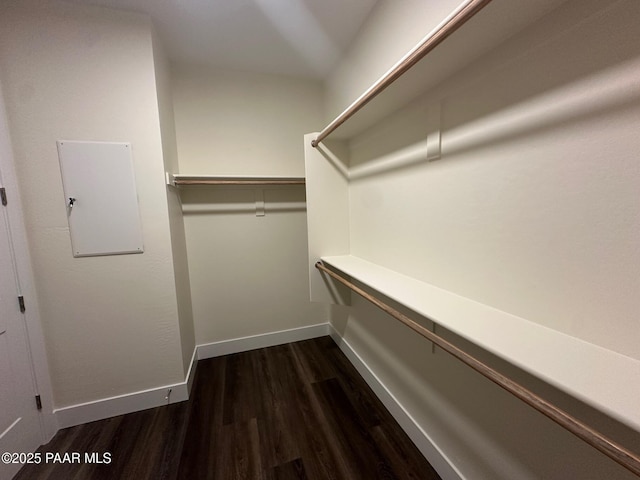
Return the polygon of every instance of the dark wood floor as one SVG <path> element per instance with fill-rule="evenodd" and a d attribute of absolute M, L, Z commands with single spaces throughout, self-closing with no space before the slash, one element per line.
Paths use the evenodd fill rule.
<path fill-rule="evenodd" d="M 53 464 L 25 466 L 17 475 L 16 480 L 158 479 L 275 480 L 303 479 L 308 480 L 439 479 L 439 477 L 374 395 L 330 337 L 322 338 L 200 361 L 190 401 L 117 417 L 63 430 L 39 452 L 69 452 L 111 454 L 111 464 Z"/>

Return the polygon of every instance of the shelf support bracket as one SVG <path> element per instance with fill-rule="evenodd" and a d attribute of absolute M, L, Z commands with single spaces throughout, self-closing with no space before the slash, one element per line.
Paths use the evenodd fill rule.
<path fill-rule="evenodd" d="M 167 172 L 165 172 L 165 175 L 166 185 L 170 186 L 175 188 L 176 187 L 174 174 Z"/>

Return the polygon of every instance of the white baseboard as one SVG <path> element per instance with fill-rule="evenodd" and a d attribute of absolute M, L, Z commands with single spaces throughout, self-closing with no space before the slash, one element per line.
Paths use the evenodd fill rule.
<path fill-rule="evenodd" d="M 197 350 L 199 360 L 230 354 L 242 352 L 304 340 L 325 336 L 330 334 L 329 323 L 325 323 L 304 327 L 302 327 L 270 333 L 227 340 L 206 344 L 198 345 Z"/>
<path fill-rule="evenodd" d="M 459 472 L 448 458 L 438 447 L 429 436 L 416 422 L 403 406 L 363 360 L 330 324 L 330 336 L 364 379 L 369 386 L 424 456 L 444 480 L 464 480 L 464 476 Z"/>
<path fill-rule="evenodd" d="M 53 410 L 60 428 L 65 428 L 112 417 L 184 401 L 188 399 L 197 366 L 197 349 L 195 347 L 185 381 L 179 383 L 145 390 L 65 407 Z"/>
<path fill-rule="evenodd" d="M 329 323 L 315 325 L 276 332 L 195 346 L 190 366 L 184 381 L 179 383 L 97 400 L 56 409 L 54 413 L 60 429 L 156 407 L 188 400 L 194 380 L 198 360 L 303 340 L 329 335 Z"/>
<path fill-rule="evenodd" d="M 198 358 L 197 357 L 197 345 L 196 345 L 193 352 L 189 369 L 186 376 L 187 392 L 187 396 L 186 401 L 188 399 L 191 393 L 197 367 Z"/>
<path fill-rule="evenodd" d="M 464 480 L 464 478 L 444 454 L 405 409 L 402 405 L 350 345 L 339 334 L 330 324 L 326 323 L 200 345 L 195 347 L 185 381 L 179 383 L 66 407 L 53 410 L 60 428 L 65 428 L 81 424 L 187 400 L 195 377 L 198 360 L 320 337 L 330 335 L 342 351 L 425 457 L 444 480 Z"/>

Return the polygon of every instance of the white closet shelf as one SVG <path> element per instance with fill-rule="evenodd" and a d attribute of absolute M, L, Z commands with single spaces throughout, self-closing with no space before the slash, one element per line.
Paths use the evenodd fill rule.
<path fill-rule="evenodd" d="M 351 255 L 321 257 L 323 262 L 367 286 L 507 361 L 538 377 L 637 430 L 640 430 L 640 410 L 637 405 L 640 394 L 640 361 L 458 295 Z"/>
<path fill-rule="evenodd" d="M 223 185 L 272 186 L 305 185 L 305 177 L 281 176 L 237 176 L 205 175 L 173 174 L 166 172 L 166 181 L 167 185 L 175 187 L 196 185 L 225 186 Z"/>

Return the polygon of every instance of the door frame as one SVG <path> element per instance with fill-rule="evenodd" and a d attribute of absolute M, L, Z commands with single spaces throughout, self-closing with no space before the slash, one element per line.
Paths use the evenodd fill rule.
<path fill-rule="evenodd" d="M 42 403 L 42 409 L 39 413 L 41 429 L 41 444 L 48 443 L 58 430 L 58 424 L 54 412 L 52 387 L 47 358 L 44 335 L 37 298 L 25 224 L 18 183 L 3 92 L 0 83 L 0 186 L 5 188 L 7 196 L 7 206 L 0 205 L 5 210 L 10 228 L 9 236 L 13 246 L 13 252 L 18 278 L 18 294 L 24 297 L 26 307 L 24 314 L 28 345 L 30 350 L 36 388 Z"/>

